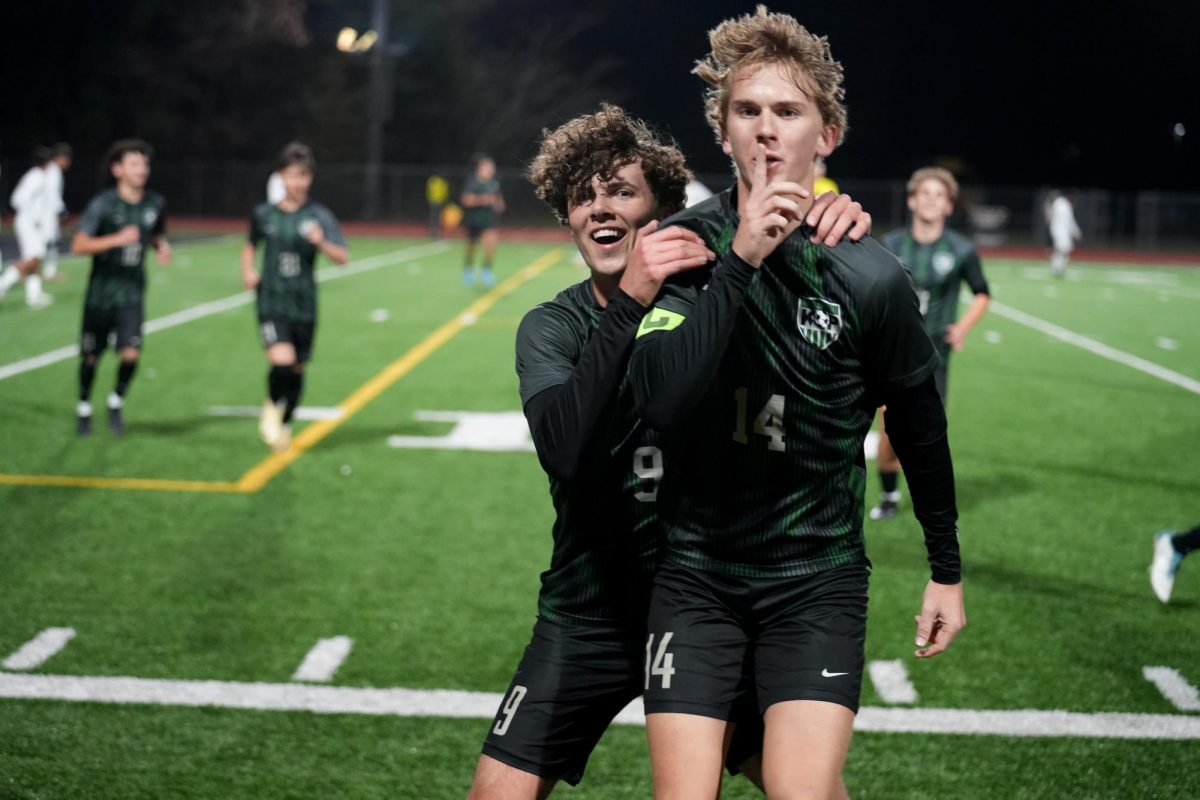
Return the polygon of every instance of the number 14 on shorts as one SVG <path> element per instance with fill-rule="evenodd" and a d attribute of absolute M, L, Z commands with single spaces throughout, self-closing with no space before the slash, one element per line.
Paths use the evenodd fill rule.
<path fill-rule="evenodd" d="M 644 689 L 649 689 L 652 678 L 662 677 L 662 689 L 669 689 L 675 670 L 673 666 L 673 654 L 666 650 L 673 636 L 673 632 L 664 633 L 656 651 L 654 649 L 655 634 L 651 633 L 648 638 L 646 646 L 645 669 L 645 680 Z"/>

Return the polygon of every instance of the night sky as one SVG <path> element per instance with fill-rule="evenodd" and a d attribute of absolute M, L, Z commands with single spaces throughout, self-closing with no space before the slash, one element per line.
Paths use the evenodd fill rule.
<path fill-rule="evenodd" d="M 940 156 L 961 160 L 963 177 L 996 185 L 1073 184 L 1124 189 L 1159 188 L 1200 189 L 1200 3 L 1151 3 L 1133 3 L 779 3 L 770 8 L 791 13 L 812 31 L 828 36 L 834 55 L 844 65 L 850 130 L 845 143 L 830 159 L 831 177 L 893 178 Z M 706 31 L 712 23 L 754 4 L 695 0 L 685 3 L 641 4 L 622 0 L 609 6 L 625 10 L 637 23 L 612 32 L 615 41 L 603 43 L 629 55 L 619 81 L 632 92 L 627 104 L 639 114 L 668 124 L 697 169 L 708 172 L 724 166 L 700 111 L 700 80 L 688 74 L 692 62 L 706 53 Z M 1177 143 L 1171 129 L 1182 122 L 1188 134 Z"/>
<path fill-rule="evenodd" d="M 1015 186 L 1068 185 L 1129 189 L 1200 190 L 1200 61 L 1195 38 L 1200 31 L 1200 2 L 1125 1 L 1106 3 L 776 3 L 772 9 L 792 13 L 813 31 L 829 36 L 834 55 L 845 67 L 850 130 L 845 143 L 829 161 L 832 177 L 894 179 L 931 160 L 949 161 L 966 181 Z M 728 168 L 702 118 L 700 81 L 689 73 L 692 63 L 706 52 L 706 30 L 725 17 L 753 9 L 751 2 L 609 0 L 582 13 L 576 3 L 499 1 L 485 23 L 488 36 L 502 38 L 534 21 L 561 20 L 565 29 L 578 12 L 599 19 L 571 43 L 572 66 L 582 69 L 598 59 L 613 63 L 603 80 L 611 98 L 675 136 L 697 172 L 719 172 Z M 17 21 L 11 3 L 0 19 L 0 66 L 4 74 L 6 109 L 0 121 L 0 151 L 7 158 L 24 157 L 33 142 L 79 137 L 83 125 L 96 124 L 105 107 L 92 103 L 89 121 L 70 116 L 71 90 L 80 80 L 81 59 L 64 57 L 85 43 L 93 58 L 103 58 L 105 50 L 140 46 L 99 25 L 110 0 L 49 0 L 24 6 Z M 415 148 L 388 155 L 391 160 L 423 162 L 426 155 Z M 279 143 L 270 140 L 259 153 L 237 153 L 237 157 L 271 157 Z M 41 9 L 41 31 L 27 31 L 30 9 Z M 346 10 L 363 15 L 367 0 L 345 0 Z M 407 79 L 419 79 L 421 64 L 406 63 Z M 325 0 L 324 16 L 340 13 L 340 5 Z M 397 20 L 404 19 L 406 0 L 397 0 Z M 329 47 L 323 33 L 310 47 Z M 42 112 L 54 125 L 35 122 Z M 1186 136 L 1171 133 L 1180 122 Z"/>

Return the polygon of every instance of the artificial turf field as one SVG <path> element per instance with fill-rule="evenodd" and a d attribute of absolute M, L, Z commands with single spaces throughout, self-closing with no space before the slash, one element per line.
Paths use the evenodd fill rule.
<path fill-rule="evenodd" d="M 293 453 L 271 459 L 250 417 L 213 415 L 214 407 L 259 405 L 266 373 L 250 303 L 201 306 L 238 293 L 237 238 L 179 245 L 171 268 L 149 264 L 148 318 L 175 322 L 148 334 L 141 369 L 130 392 L 123 440 L 108 435 L 100 407 L 116 372 L 111 354 L 101 364 L 95 387 L 96 432 L 87 440 L 72 434 L 77 359 L 69 357 L 13 374 L 12 365 L 76 341 L 87 264 L 69 259 L 52 308 L 28 312 L 15 289 L 0 306 L 0 660 L 51 627 L 76 631 L 66 647 L 35 667 L 0 671 L 0 798 L 452 798 L 464 795 L 487 723 L 452 697 L 393 695 L 374 714 L 228 708 L 260 684 L 290 708 L 315 696 L 292 676 L 317 640 L 349 636 L 354 646 L 327 686 L 350 687 L 503 691 L 528 637 L 552 519 L 545 478 L 531 452 L 392 448 L 389 436 L 446 437 L 456 423 L 418 418 L 417 411 L 518 412 L 512 341 L 522 313 L 584 275 L 568 246 L 503 243 L 497 265 L 500 293 L 460 284 L 458 243 L 354 238 L 351 267 L 320 287 L 321 321 L 303 405 L 345 408 L 340 421 L 299 423 Z M 925 663 L 912 658 L 912 621 L 927 574 L 919 529 L 910 514 L 865 528 L 873 572 L 867 660 L 901 660 L 919 697 L 910 709 L 1064 711 L 1098 722 L 1101 737 L 975 734 L 859 731 L 844 773 L 854 798 L 1175 798 L 1200 796 L 1196 739 L 1124 738 L 1132 730 L 1200 736 L 1200 714 L 1179 708 L 1142 675 L 1146 666 L 1167 666 L 1200 685 L 1200 564 L 1184 563 L 1170 607 L 1153 599 L 1146 577 L 1153 531 L 1200 522 L 1200 383 L 1200 269 L 1077 264 L 1066 281 L 1050 281 L 1044 263 L 986 261 L 997 304 L 951 363 L 949 415 L 958 486 L 969 626 L 947 654 Z M 619 724 L 606 734 L 580 787 L 560 794 L 580 798 L 642 798 L 650 796 L 643 727 Z M 121 686 L 158 686 L 159 702 L 99 702 L 116 684 L 48 678 L 138 678 Z M 1115 359 L 1113 349 L 1168 370 L 1153 376 Z M 864 707 L 891 709 L 870 679 L 864 681 Z M 759 796 L 743 779 L 727 780 L 724 798 Z M 1156 714 L 1140 728 L 1103 714 Z M 1038 733 L 1045 717 L 1032 714 L 1022 733 Z M 1067 331 L 1109 348 L 1082 349 Z M 196 307 L 213 312 L 193 318 L 167 316 Z"/>

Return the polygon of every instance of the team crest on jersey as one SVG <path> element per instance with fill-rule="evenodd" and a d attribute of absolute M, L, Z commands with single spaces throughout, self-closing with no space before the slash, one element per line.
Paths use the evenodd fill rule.
<path fill-rule="evenodd" d="M 826 349 L 840 336 L 843 320 L 840 305 L 818 298 L 800 298 L 798 302 L 797 323 L 801 334 L 807 342 L 822 350 Z"/>
<path fill-rule="evenodd" d="M 939 277 L 943 277 L 953 270 L 955 263 L 955 258 L 952 252 L 938 252 L 933 254 L 932 259 L 932 267 Z"/>
<path fill-rule="evenodd" d="M 144 225 L 147 227 L 153 226 L 157 218 L 158 214 L 157 210 L 153 209 L 146 209 L 143 214 Z"/>

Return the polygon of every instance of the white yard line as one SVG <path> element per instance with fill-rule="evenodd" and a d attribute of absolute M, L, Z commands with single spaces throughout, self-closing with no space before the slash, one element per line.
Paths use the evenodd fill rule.
<path fill-rule="evenodd" d="M 1168 667 L 1158 666 L 1148 666 L 1143 668 L 1143 675 L 1146 680 L 1154 684 L 1166 699 L 1181 711 L 1200 711 L 1200 692 L 1193 686 L 1176 670 Z"/>
<path fill-rule="evenodd" d="M 903 662 L 899 660 L 876 660 L 869 663 L 869 676 L 877 692 L 886 703 L 893 704 L 912 704 L 917 702 L 918 695 L 910 680 Z"/>
<path fill-rule="evenodd" d="M 318 271 L 317 281 L 322 283 L 358 274 L 383 267 L 442 252 L 450 246 L 443 242 L 435 242 L 394 251 L 355 261 L 343 267 L 326 267 Z M 227 297 L 205 303 L 146 322 L 143 327 L 144 334 L 154 333 L 239 307 L 254 302 L 254 293 L 245 291 Z M 77 356 L 79 352 L 78 345 L 69 345 L 35 356 L 5 365 L 0 365 L 0 381 L 31 371 Z"/>
<path fill-rule="evenodd" d="M 236 682 L 155 680 L 124 677 L 83 677 L 0 673 L 0 698 L 197 707 L 397 716 L 492 719 L 503 698 L 499 693 L 442 690 L 386 689 Z M 1066 736 L 1094 738 L 1200 740 L 1200 716 L 1168 714 L 1097 713 L 1032 710 L 926 709 L 863 707 L 855 720 L 855 730 L 871 732 L 964 734 L 1024 737 Z M 615 720 L 621 724 L 644 724 L 644 715 L 633 705 Z"/>
<path fill-rule="evenodd" d="M 310 407 L 302 406 L 295 409 L 294 418 L 303 421 L 332 420 L 342 418 L 344 411 L 336 407 Z M 262 413 L 262 405 L 258 406 L 213 406 L 208 409 L 208 415 L 220 417 L 235 417 L 256 418 Z"/>
<path fill-rule="evenodd" d="M 1039 318 L 1007 305 L 993 300 L 989 307 L 989 311 L 1109 360 L 1135 369 L 1196 394 L 1200 394 L 1200 381 L 1112 347 Z"/>
<path fill-rule="evenodd" d="M 62 650 L 76 634 L 75 629 L 62 627 L 43 629 L 32 639 L 0 663 L 3 668 L 13 670 L 33 670 Z"/>
<path fill-rule="evenodd" d="M 307 654 L 291 679 L 295 681 L 329 682 L 349 654 L 354 641 L 345 635 L 319 640 Z"/>

